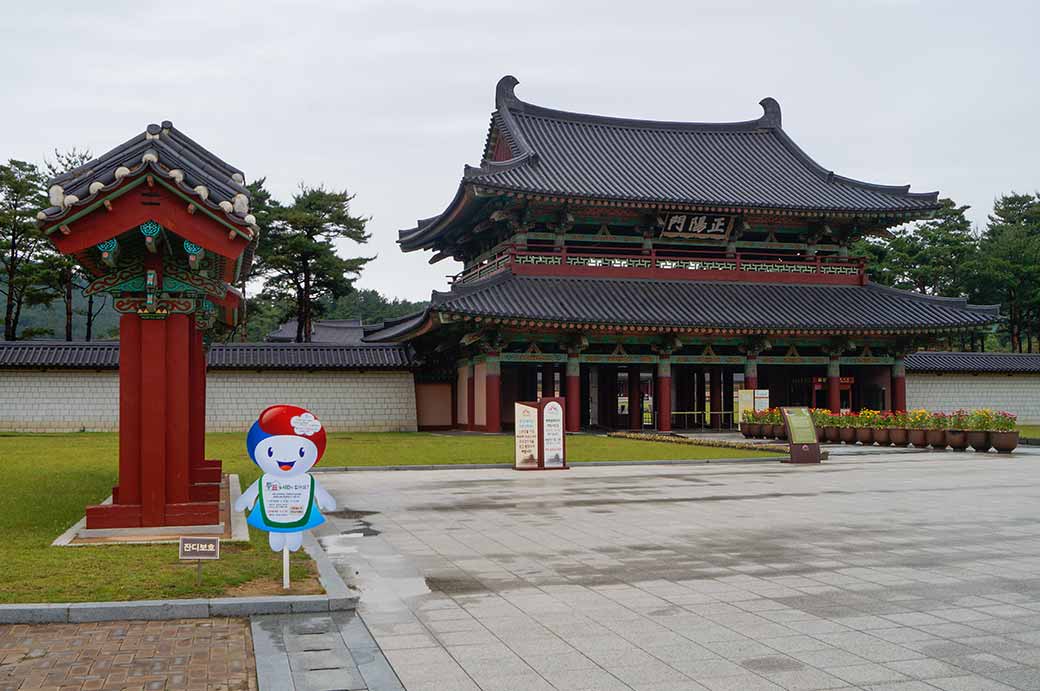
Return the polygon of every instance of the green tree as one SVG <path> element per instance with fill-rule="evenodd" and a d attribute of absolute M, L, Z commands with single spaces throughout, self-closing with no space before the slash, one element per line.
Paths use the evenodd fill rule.
<path fill-rule="evenodd" d="M 1009 193 L 998 198 L 979 244 L 978 258 L 966 267 L 964 272 L 971 282 L 973 301 L 1001 305 L 1006 321 L 1006 343 L 1013 352 L 1031 351 L 1040 326 L 1040 195 Z"/>
<path fill-rule="evenodd" d="M 49 306 L 55 300 L 60 298 L 64 309 L 64 340 L 69 341 L 73 340 L 74 294 L 75 289 L 83 290 L 92 278 L 78 264 L 73 257 L 61 254 L 47 242 L 40 246 L 38 253 L 38 282 L 35 295 L 39 304 Z M 50 178 L 67 173 L 91 161 L 93 157 L 89 150 L 81 150 L 73 148 L 67 151 L 54 150 L 54 158 L 45 160 L 44 166 Z M 95 311 L 94 296 L 90 295 L 84 313 L 86 320 L 86 340 L 92 340 L 93 322 L 104 303 Z"/>
<path fill-rule="evenodd" d="M 337 254 L 336 243 L 345 239 L 364 244 L 370 237 L 365 231 L 368 218 L 350 215 L 350 204 L 354 197 L 346 192 L 329 191 L 323 187 L 311 188 L 302 186 L 290 205 L 272 207 L 267 233 L 258 246 L 255 274 L 266 279 L 261 296 L 274 304 L 290 305 L 297 321 L 296 342 L 309 342 L 312 320 L 323 315 L 325 306 L 350 292 L 353 282 L 371 257 L 342 258 Z"/>
<path fill-rule="evenodd" d="M 956 205 L 951 199 L 940 199 L 941 206 L 929 219 L 896 230 L 888 240 L 873 239 L 860 241 L 854 250 L 868 258 L 868 270 L 872 280 L 882 284 L 933 295 L 954 297 L 966 295 L 968 288 L 964 267 L 974 261 L 977 251 L 977 241 L 970 222 L 965 214 L 969 207 Z"/>
<path fill-rule="evenodd" d="M 36 261 L 37 253 L 46 240 L 38 228 L 35 218 L 37 212 L 49 204 L 43 191 L 44 177 L 35 164 L 11 159 L 0 167 L 0 273 L 0 293 L 4 298 L 4 340 L 14 340 L 19 336 L 18 325 L 23 305 L 38 303 L 42 298 L 37 286 L 41 277 L 40 268 Z"/>
<path fill-rule="evenodd" d="M 377 291 L 370 289 L 353 290 L 348 294 L 337 299 L 334 304 L 326 310 L 326 317 L 336 319 L 357 319 L 366 324 L 382 322 L 386 320 L 413 314 L 425 308 L 428 303 L 411 301 L 395 298 L 387 298 Z"/>

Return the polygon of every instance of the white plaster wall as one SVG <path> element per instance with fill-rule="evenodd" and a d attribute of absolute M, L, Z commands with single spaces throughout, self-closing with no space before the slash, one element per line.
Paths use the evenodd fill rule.
<path fill-rule="evenodd" d="M 0 430 L 32 432 L 87 431 L 113 431 L 117 429 L 118 407 L 118 373 L 114 371 L 89 371 L 67 370 L 46 371 L 24 370 L 0 370 Z"/>
<path fill-rule="evenodd" d="M 414 379 L 410 372 L 265 371 L 261 372 L 213 371 L 207 376 L 207 430 L 244 432 L 263 408 L 276 403 L 293 403 L 310 409 L 320 417 L 330 431 L 413 431 L 417 429 Z M 118 423 L 118 372 L 73 371 L 0 370 L 0 430 L 44 432 L 77 431 L 116 431 Z"/>
<path fill-rule="evenodd" d="M 984 374 L 935 374 L 907 373 L 907 405 L 909 409 L 922 408 L 947 412 L 959 409 L 991 408 L 1010 412 L 1017 415 L 1020 423 L 1040 423 L 1040 376 Z"/>

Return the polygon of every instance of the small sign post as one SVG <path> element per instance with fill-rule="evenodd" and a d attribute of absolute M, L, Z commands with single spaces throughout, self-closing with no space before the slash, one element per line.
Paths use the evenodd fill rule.
<path fill-rule="evenodd" d="M 543 398 L 536 402 L 516 402 L 514 422 L 515 426 L 515 453 L 514 468 L 518 470 L 535 470 L 568 469 L 566 461 L 565 418 L 565 398 Z"/>
<path fill-rule="evenodd" d="M 809 408 L 791 408 L 785 407 L 781 409 L 788 435 L 790 459 L 782 462 L 797 463 L 820 463 L 822 459 L 816 431 Z"/>
<path fill-rule="evenodd" d="M 179 542 L 178 556 L 180 560 L 196 560 L 196 585 L 201 585 L 203 560 L 218 560 L 220 555 L 220 537 L 190 537 L 180 536 Z"/>

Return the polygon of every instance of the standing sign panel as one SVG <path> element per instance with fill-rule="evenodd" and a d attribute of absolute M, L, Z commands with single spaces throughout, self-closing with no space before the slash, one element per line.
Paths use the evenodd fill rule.
<path fill-rule="evenodd" d="M 537 404 L 532 403 L 516 402 L 515 407 L 515 469 L 538 469 L 538 442 L 540 426 Z"/>
<path fill-rule="evenodd" d="M 808 408 L 786 408 L 781 408 L 787 431 L 790 453 L 790 463 L 821 463 L 821 454 L 816 431 L 810 412 Z"/>
<path fill-rule="evenodd" d="M 542 459 L 544 468 L 561 468 L 565 465 L 564 452 L 564 412 L 563 407 L 559 401 L 553 400 L 545 404 L 542 410 Z"/>
<path fill-rule="evenodd" d="M 516 402 L 515 407 L 515 452 L 514 469 L 521 470 L 567 469 L 566 458 L 565 419 L 565 398 L 544 398 L 536 402 Z"/>

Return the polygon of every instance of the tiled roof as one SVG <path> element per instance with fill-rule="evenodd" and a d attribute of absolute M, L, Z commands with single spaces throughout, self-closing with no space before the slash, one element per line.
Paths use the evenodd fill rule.
<path fill-rule="evenodd" d="M 998 307 L 970 305 L 963 299 L 933 297 L 871 284 L 860 286 L 750 283 L 520 276 L 504 272 L 487 279 L 458 286 L 448 293 L 433 293 L 432 310 L 463 315 L 565 322 L 688 328 L 791 330 L 803 332 L 843 330 L 892 332 L 941 330 L 984 326 L 998 319 Z"/>
<path fill-rule="evenodd" d="M 363 325 L 360 320 L 350 319 L 346 320 L 316 320 L 312 322 L 311 343 L 335 344 L 344 345 L 360 345 L 366 330 L 376 329 L 380 325 Z M 280 325 L 278 329 L 268 334 L 267 340 L 273 342 L 294 342 L 296 338 L 297 326 L 297 321 L 293 319 Z"/>
<path fill-rule="evenodd" d="M 216 344 L 209 349 L 209 368 L 216 369 L 339 370 L 344 369 L 409 369 L 419 365 L 410 347 L 402 345 L 343 345 L 250 343 L 246 344 Z M 119 343 L 114 341 L 98 342 L 21 341 L 17 342 L 0 342 L 0 369 L 117 369 L 119 360 Z"/>
<path fill-rule="evenodd" d="M 905 364 L 907 371 L 916 372 L 971 372 L 1040 374 L 1040 354 L 1027 354 L 984 352 L 942 352 L 920 351 L 906 357 Z"/>
<path fill-rule="evenodd" d="M 697 123 L 636 120 L 557 111 L 523 102 L 513 94 L 517 79 L 507 75 L 498 84 L 489 140 L 481 166 L 465 168 L 462 184 L 528 194 L 624 202 L 702 205 L 716 207 L 887 215 L 920 214 L 936 208 L 938 193 L 911 193 L 908 186 L 877 185 L 837 175 L 812 160 L 782 129 L 780 105 L 771 97 L 760 101 L 765 114 L 755 120 L 724 123 Z M 460 195 L 441 216 L 420 222 L 416 228 L 401 231 L 400 242 L 405 249 L 427 248 L 445 221 L 455 218 Z M 491 138 L 503 137 L 513 158 L 493 161 Z"/>
<path fill-rule="evenodd" d="M 145 131 L 86 164 L 54 178 L 49 182 L 49 196 L 52 206 L 38 213 L 38 221 L 44 225 L 52 225 L 118 187 L 125 178 L 134 178 L 146 172 L 159 176 L 199 204 L 241 226 L 248 226 L 255 235 L 257 231 L 255 218 L 249 212 L 249 193 L 246 187 L 243 172 L 220 159 L 179 130 L 169 121 L 163 121 L 161 125 L 149 124 Z"/>

